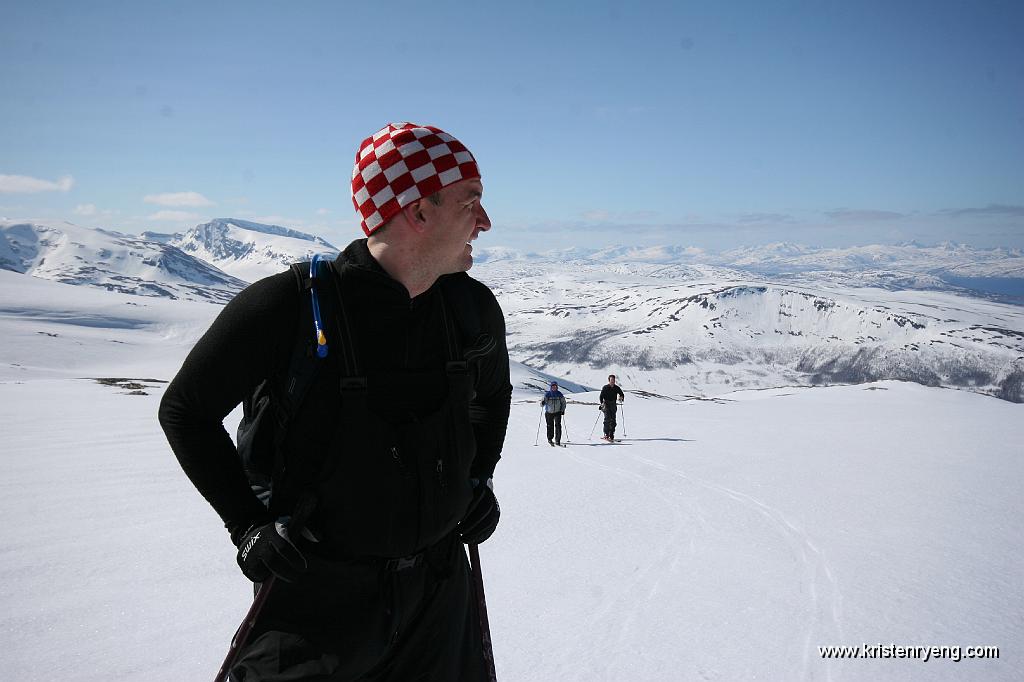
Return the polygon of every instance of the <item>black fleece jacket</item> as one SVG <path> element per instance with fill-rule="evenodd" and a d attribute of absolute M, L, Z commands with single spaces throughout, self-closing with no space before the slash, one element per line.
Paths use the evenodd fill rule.
<path fill-rule="evenodd" d="M 262 380 L 286 370 L 302 305 L 292 272 L 287 271 L 251 284 L 228 304 L 192 350 L 161 400 L 159 419 L 168 440 L 186 475 L 217 512 L 233 535 L 268 513 L 250 489 L 234 446 L 221 422 Z M 406 289 L 379 266 L 363 239 L 352 242 L 334 263 L 342 271 L 341 290 L 359 360 L 365 373 L 434 369 L 447 358 L 447 337 L 442 321 L 440 283 L 411 300 Z M 508 421 L 511 393 L 504 318 L 496 299 L 487 287 L 463 273 L 445 276 L 459 279 L 457 285 L 465 287 L 479 314 L 480 327 L 496 341 L 485 357 L 477 359 L 475 396 L 470 405 L 470 418 L 478 450 L 470 474 L 482 480 L 490 477 L 500 456 Z M 308 448 L 325 448 L 331 445 L 323 436 L 338 415 L 329 413 L 339 405 L 336 382 L 316 380 L 292 427 L 301 431 Z M 391 392 L 397 410 L 413 411 L 443 397 L 447 387 L 438 385 L 436 395 L 403 396 L 401 390 Z M 336 363 L 341 350 L 334 346 L 329 357 Z"/>
<path fill-rule="evenodd" d="M 617 385 L 613 386 L 609 384 L 603 387 L 600 394 L 600 402 L 611 407 L 612 410 L 617 409 L 616 400 L 617 397 L 624 399 L 624 394 L 621 388 Z"/>

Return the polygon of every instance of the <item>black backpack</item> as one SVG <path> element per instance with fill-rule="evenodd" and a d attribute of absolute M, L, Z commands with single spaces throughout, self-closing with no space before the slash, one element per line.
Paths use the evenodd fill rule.
<path fill-rule="evenodd" d="M 243 415 L 237 430 L 237 449 L 242 465 L 253 491 L 264 505 L 269 508 L 275 481 L 281 481 L 285 459 L 283 448 L 292 418 L 298 411 L 328 352 L 340 353 L 347 376 L 353 376 L 358 365 L 338 284 L 339 275 L 333 263 L 314 256 L 313 261 L 293 264 L 290 268 L 303 301 L 286 373 L 283 377 L 273 376 L 263 381 L 242 401 Z M 465 287 L 456 286 L 455 278 L 446 278 L 441 285 L 442 296 L 454 311 L 455 338 L 450 340 L 469 364 L 492 349 L 495 343 L 489 334 L 482 333 L 478 312 Z M 328 320 L 334 333 L 329 348 L 324 342 L 323 331 Z"/>

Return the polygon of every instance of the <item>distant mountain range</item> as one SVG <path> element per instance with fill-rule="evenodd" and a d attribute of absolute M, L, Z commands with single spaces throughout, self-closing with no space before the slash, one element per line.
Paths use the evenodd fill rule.
<path fill-rule="evenodd" d="M 672 396 L 717 393 L 735 389 L 899 379 L 982 392 L 1017 402 L 1024 401 L 1024 307 L 1014 293 L 1024 282 L 1024 258 L 1019 250 L 974 248 L 958 244 L 878 246 L 825 250 L 790 244 L 773 244 L 711 255 L 689 247 L 577 249 L 536 254 L 501 248 L 479 249 L 473 275 L 492 286 L 507 316 L 510 353 L 538 376 L 573 381 L 580 386 L 601 386 L 608 372 L 620 374 L 629 387 Z M 336 254 L 338 249 L 318 237 L 282 227 L 220 218 L 183 233 L 131 235 L 62 223 L 0 221 L 0 268 L 59 282 L 139 295 L 224 303 L 249 283 L 317 253 Z M 1007 292 L 992 291 L 992 282 L 1009 283 Z"/>
<path fill-rule="evenodd" d="M 978 391 L 1016 402 L 1024 401 L 1024 307 L 950 293 L 854 287 L 833 278 L 795 282 L 711 266 L 575 262 L 569 268 L 559 263 L 505 260 L 488 262 L 473 270 L 475 276 L 492 286 L 507 316 L 509 353 L 528 366 L 590 386 L 601 386 L 608 373 L 617 373 L 626 385 L 667 395 L 722 393 L 732 389 L 861 382 L 892 379 Z"/>
<path fill-rule="evenodd" d="M 144 233 L 139 236 L 83 227 L 65 222 L 24 222 L 0 221 L 0 268 L 65 283 L 93 286 L 131 294 L 225 303 L 250 282 L 286 269 L 291 263 L 307 259 L 314 253 L 336 255 L 338 250 L 321 238 L 280 227 L 233 219 L 218 219 L 179 234 Z"/>
<path fill-rule="evenodd" d="M 1024 253 L 1019 249 L 977 249 L 967 245 L 948 242 L 933 246 L 910 242 L 894 245 L 872 245 L 841 248 L 822 248 L 786 243 L 778 243 L 734 249 L 715 253 L 692 247 L 670 246 L 639 247 L 635 246 L 616 246 L 601 248 L 575 248 L 537 252 L 495 247 L 478 249 L 481 260 L 566 261 L 582 260 L 600 262 L 715 265 L 739 269 L 750 269 L 772 274 L 788 272 L 834 270 L 845 271 L 884 268 L 932 273 L 949 272 L 964 276 L 1024 278 Z"/>
<path fill-rule="evenodd" d="M 92 286 L 122 293 L 225 303 L 244 287 L 245 283 L 210 264 L 189 255 L 172 245 L 116 232 L 81 227 L 68 223 L 13 222 L 0 222 L 0 268 L 68 284 Z"/>
<path fill-rule="evenodd" d="M 901 290 L 910 289 L 951 291 L 1024 304 L 1024 253 L 1019 249 L 977 249 L 967 245 L 950 243 L 928 246 L 911 242 L 897 245 L 872 245 L 842 248 L 818 248 L 788 243 L 777 243 L 713 253 L 692 247 L 669 246 L 643 247 L 620 246 L 597 249 L 576 248 L 543 252 L 527 252 L 500 247 L 477 250 L 479 262 L 511 261 L 557 263 L 562 262 L 719 266 L 726 269 L 786 279 L 795 282 L 828 280 L 853 286 Z"/>

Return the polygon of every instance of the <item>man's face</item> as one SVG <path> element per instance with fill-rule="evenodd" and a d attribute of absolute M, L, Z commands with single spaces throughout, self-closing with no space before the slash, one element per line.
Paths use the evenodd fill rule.
<path fill-rule="evenodd" d="M 609 380 L 609 385 L 613 386 L 616 384 L 616 380 L 614 376 L 609 376 L 608 382 Z"/>
<path fill-rule="evenodd" d="M 428 211 L 432 222 L 429 248 L 443 274 L 468 271 L 472 266 L 472 247 L 469 243 L 477 238 L 480 232 L 489 230 L 491 226 L 489 218 L 481 203 L 483 188 L 478 178 L 459 182 L 444 188 L 440 191 L 441 205 L 436 207 L 426 199 L 422 201 L 423 210 Z"/>

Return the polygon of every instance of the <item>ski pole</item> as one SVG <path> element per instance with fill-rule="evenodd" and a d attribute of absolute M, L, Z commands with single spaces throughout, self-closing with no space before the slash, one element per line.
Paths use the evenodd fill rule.
<path fill-rule="evenodd" d="M 237 662 L 243 648 L 248 644 L 248 640 L 257 620 L 269 597 L 275 582 L 275 576 L 271 576 L 261 583 L 253 602 L 232 638 L 228 652 L 218 672 L 215 682 L 228 682 L 228 674 Z M 293 533 L 296 538 L 300 538 L 307 519 L 312 512 L 316 499 L 311 493 L 306 493 L 300 498 L 289 524 L 289 536 Z"/>
<path fill-rule="evenodd" d="M 215 678 L 215 682 L 228 682 L 228 673 L 237 661 L 242 649 L 246 643 L 259 615 L 265 604 L 274 585 L 275 576 L 271 576 L 261 583 L 258 591 L 249 609 L 231 641 L 228 652 Z"/>
<path fill-rule="evenodd" d="M 469 548 L 472 577 L 478 602 L 479 622 L 485 663 L 487 667 L 489 682 L 496 682 L 496 671 L 486 606 L 484 590 L 478 545 L 470 543 Z"/>
<path fill-rule="evenodd" d="M 567 443 L 572 441 L 569 433 L 567 420 L 564 413 L 562 415 L 563 428 L 565 433 L 565 440 Z"/>
<path fill-rule="evenodd" d="M 620 403 L 621 408 L 622 406 L 623 428 L 623 433 L 624 437 L 628 437 L 628 433 L 626 425 L 625 413 L 624 408 L 624 403 Z"/>
<path fill-rule="evenodd" d="M 542 418 L 544 413 L 544 405 L 542 404 L 540 413 L 538 417 L 538 421 L 536 433 L 534 446 L 538 446 L 539 438 L 539 434 L 541 423 Z"/>
<path fill-rule="evenodd" d="M 601 417 L 603 413 L 599 411 L 599 413 L 595 421 L 589 436 L 588 439 L 592 441 L 593 434 L 597 424 Z"/>

